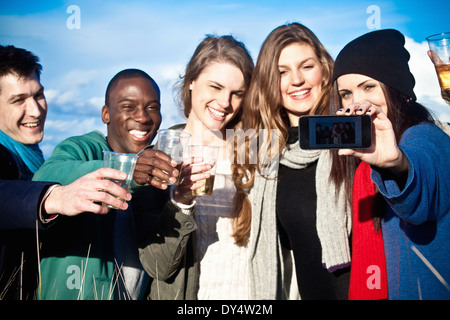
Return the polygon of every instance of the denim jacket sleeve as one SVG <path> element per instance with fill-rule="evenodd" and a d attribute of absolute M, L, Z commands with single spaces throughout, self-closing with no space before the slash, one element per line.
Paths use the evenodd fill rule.
<path fill-rule="evenodd" d="M 450 169 L 448 162 L 450 155 L 450 137 L 436 126 L 431 124 L 422 124 L 409 128 L 403 135 L 399 145 L 407 158 L 409 167 L 407 180 L 404 187 L 400 188 L 392 177 L 385 171 L 372 167 L 372 179 L 396 215 L 408 222 L 414 224 L 420 224 L 432 220 L 438 220 L 450 211 L 450 187 L 448 181 L 450 181 Z"/>

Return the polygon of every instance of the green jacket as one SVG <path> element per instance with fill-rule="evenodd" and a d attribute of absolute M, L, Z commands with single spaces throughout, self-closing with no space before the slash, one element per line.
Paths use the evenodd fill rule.
<path fill-rule="evenodd" d="M 55 225 L 46 232 L 41 239 L 42 244 L 40 269 L 41 273 L 41 282 L 38 291 L 38 299 L 61 299 L 65 300 L 88 299 L 100 300 L 105 299 L 123 299 L 129 298 L 126 292 L 120 292 L 123 287 L 122 276 L 117 276 L 117 271 L 121 269 L 121 264 L 117 262 L 116 251 L 118 246 L 133 247 L 137 249 L 129 251 L 130 259 L 135 257 L 138 262 L 138 254 L 135 233 L 124 235 L 121 225 L 126 216 L 130 218 L 124 222 L 134 227 L 134 215 L 140 212 L 155 212 L 160 213 L 164 205 L 168 200 L 168 192 L 163 191 L 149 186 L 141 186 L 133 182 L 130 191 L 133 196 L 128 212 L 112 210 L 108 215 L 97 215 L 87 212 L 74 217 L 59 216 Z M 103 150 L 111 150 L 104 135 L 96 130 L 85 135 L 69 138 L 60 143 L 54 150 L 52 155 L 35 174 L 33 180 L 48 181 L 54 181 L 67 185 L 82 176 L 103 167 Z M 114 242 L 114 235 L 122 233 L 119 241 Z"/>
<path fill-rule="evenodd" d="M 150 210 L 143 214 L 136 215 L 136 222 L 139 239 L 139 250 L 140 260 L 144 268 L 151 277 L 147 299 L 152 300 L 193 300 L 197 299 L 199 272 L 199 266 L 197 258 L 196 243 L 196 235 L 197 225 L 193 214 L 189 215 L 184 214 L 179 208 L 169 201 L 160 215 L 149 214 Z M 145 234 L 144 230 L 148 230 L 152 228 L 157 228 L 152 232 Z"/>
<path fill-rule="evenodd" d="M 147 299 L 152 300 L 197 300 L 199 273 L 199 263 L 197 257 L 196 233 L 197 225 L 193 214 L 189 215 L 184 214 L 176 205 L 169 201 L 162 212 L 158 215 L 151 214 L 150 210 L 136 216 L 140 260 L 144 268 L 151 277 Z M 186 124 L 181 124 L 170 127 L 170 129 L 183 129 Z M 155 228 L 153 232 L 149 233 L 144 232 L 152 227 Z"/>

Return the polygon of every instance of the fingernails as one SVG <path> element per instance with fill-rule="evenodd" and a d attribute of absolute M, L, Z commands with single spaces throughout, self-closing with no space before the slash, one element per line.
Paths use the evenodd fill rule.
<path fill-rule="evenodd" d="M 121 206 L 122 210 L 126 210 L 128 208 L 128 204 L 125 200 L 124 203 L 123 201 Z"/>
<path fill-rule="evenodd" d="M 345 112 L 345 113 L 349 113 L 350 112 L 350 108 L 347 108 Z"/>

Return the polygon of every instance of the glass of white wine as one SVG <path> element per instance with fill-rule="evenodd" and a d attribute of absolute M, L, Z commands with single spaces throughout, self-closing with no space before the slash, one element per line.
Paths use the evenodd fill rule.
<path fill-rule="evenodd" d="M 213 167 L 208 171 L 211 174 L 209 178 L 204 179 L 204 185 L 198 189 L 192 190 L 193 196 L 208 196 L 213 194 L 214 182 L 215 178 L 216 164 L 218 159 L 220 147 L 219 146 L 205 145 L 188 145 L 188 153 L 189 157 L 198 159 L 202 157 L 202 162 L 196 163 L 194 165 L 208 164 Z"/>
<path fill-rule="evenodd" d="M 445 32 L 439 34 L 433 35 L 426 38 L 429 45 L 429 49 L 428 54 L 433 63 L 435 67 L 438 78 L 441 91 L 442 98 L 450 105 L 450 32 Z"/>

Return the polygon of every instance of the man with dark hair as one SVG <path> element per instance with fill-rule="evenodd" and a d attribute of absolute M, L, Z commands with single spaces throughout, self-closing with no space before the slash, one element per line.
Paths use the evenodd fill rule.
<path fill-rule="evenodd" d="M 139 261 L 134 216 L 139 212 L 161 212 L 169 199 L 167 185 L 160 180 L 174 182 L 178 172 L 175 168 L 176 164 L 170 157 L 162 152 L 148 147 L 155 137 L 161 123 L 160 91 L 155 81 L 143 71 L 135 69 L 126 69 L 114 76 L 107 88 L 104 105 L 101 114 L 102 120 L 107 126 L 107 136 L 96 130 L 81 136 L 71 137 L 57 145 L 52 155 L 36 173 L 33 179 L 57 181 L 63 185 L 70 183 L 82 175 L 102 167 L 103 151 L 139 154 L 133 179 L 130 189 L 133 196 L 129 209 L 125 211 L 112 210 L 111 215 L 95 216 L 84 213 L 75 217 L 61 217 L 59 222 L 44 235 L 42 250 L 40 299 L 140 299 L 144 297 L 148 278 Z M 149 227 L 145 232 L 152 233 Z M 83 270 L 82 274 L 75 270 Z"/>
<path fill-rule="evenodd" d="M 128 152 L 139 153 L 139 157 L 136 167 L 134 177 L 134 182 L 141 185 L 149 184 L 161 189 L 167 189 L 167 184 L 162 181 L 175 182 L 178 171 L 170 166 L 168 158 L 164 153 L 154 151 L 149 144 L 153 140 L 156 135 L 161 123 L 161 115 L 159 110 L 160 90 L 156 82 L 148 74 L 141 70 L 137 69 L 125 69 L 116 74 L 110 81 L 107 87 L 105 95 L 105 104 L 102 110 L 102 121 L 107 124 L 108 136 L 107 140 L 112 149 L 128 150 Z M 118 117 L 122 118 L 127 114 L 135 112 L 135 108 L 136 101 L 128 97 L 114 101 L 114 99 L 121 96 L 112 94 L 117 90 L 134 91 L 137 87 L 128 85 L 132 79 L 141 79 L 140 82 L 147 81 L 153 86 L 154 91 L 154 95 L 159 100 L 149 101 L 145 109 L 152 112 L 147 112 L 149 119 L 142 117 L 138 114 L 138 118 L 134 124 L 127 126 L 129 129 L 127 134 L 122 134 L 122 130 L 121 126 L 115 125 L 111 125 L 111 121 Z M 124 92 L 120 95 L 129 95 L 130 93 Z M 129 150 L 130 146 L 134 146 L 134 150 Z M 120 108 L 113 108 L 116 104 Z M 136 123 L 141 123 L 138 128 Z"/>
<path fill-rule="evenodd" d="M 110 81 L 107 87 L 105 95 L 105 105 L 108 106 L 110 105 L 110 99 L 111 93 L 115 88 L 120 81 L 120 80 L 125 79 L 137 78 L 141 77 L 142 78 L 147 79 L 152 83 L 153 83 L 154 88 L 156 91 L 158 96 L 160 97 L 160 90 L 158 85 L 148 74 L 141 70 L 137 69 L 125 69 L 116 74 Z"/>
<path fill-rule="evenodd" d="M 105 169 L 99 170 L 83 177 L 66 186 L 62 186 L 54 182 L 34 182 L 30 181 L 34 173 L 43 163 L 44 159 L 38 143 L 42 141 L 47 108 L 43 87 L 40 82 L 41 67 L 38 57 L 26 50 L 12 46 L 0 46 L 0 191 L 2 202 L 0 208 L 0 299 L 33 299 L 38 281 L 37 265 L 38 261 L 38 231 L 43 231 L 58 214 L 74 215 L 87 211 L 103 214 L 110 212 L 108 208 L 95 204 L 96 201 L 108 203 L 126 209 L 128 205 L 105 192 L 98 192 L 98 190 L 104 190 L 126 199 L 131 195 L 104 177 L 118 179 L 125 174 L 115 170 Z"/>
<path fill-rule="evenodd" d="M 33 73 L 35 73 L 39 81 L 42 70 L 42 66 L 39 62 L 39 58 L 27 50 L 9 45 L 10 46 L 0 46 L 1 57 L 0 64 L 0 76 L 4 76 L 13 73 L 20 77 L 26 77 Z"/>

